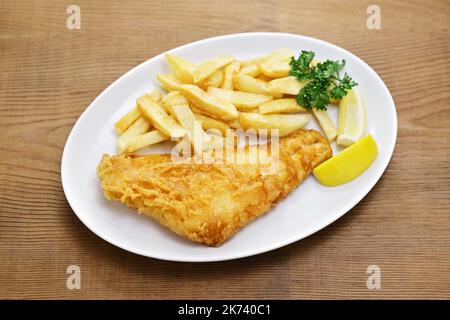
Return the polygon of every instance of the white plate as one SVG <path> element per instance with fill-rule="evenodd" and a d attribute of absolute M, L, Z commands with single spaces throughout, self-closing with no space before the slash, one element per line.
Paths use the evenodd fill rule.
<path fill-rule="evenodd" d="M 231 54 L 240 59 L 255 57 L 286 46 L 297 52 L 304 50 L 313 50 L 319 59 L 347 59 L 345 70 L 358 82 L 366 101 L 367 121 L 367 133 L 371 133 L 379 145 L 379 155 L 370 168 L 354 181 L 338 187 L 326 187 L 321 185 L 311 176 L 272 210 L 251 223 L 220 247 L 213 248 L 193 243 L 174 234 L 149 218 L 141 215 L 119 203 L 105 200 L 96 173 L 96 168 L 103 153 L 115 154 L 116 136 L 112 125 L 135 105 L 135 98 L 159 85 L 154 78 L 159 73 L 168 71 L 163 55 L 154 57 L 131 70 L 114 82 L 96 98 L 80 117 L 70 134 L 65 146 L 61 166 L 62 185 L 67 198 L 72 208 L 82 222 L 97 235 L 120 248 L 145 256 L 161 259 L 179 261 L 214 261 L 234 259 L 254 255 L 281 247 L 301 239 L 325 227 L 346 213 L 368 193 L 379 179 L 387 166 L 393 152 L 397 131 L 397 120 L 394 102 L 387 88 L 375 71 L 359 58 L 344 49 L 323 41 L 303 36 L 279 33 L 245 33 L 222 36 L 198 41 L 170 50 L 174 53 L 196 62 L 218 55 Z M 336 107 L 330 107 L 332 115 L 336 121 L 337 112 Z M 318 129 L 314 119 L 307 127 Z M 161 152 L 160 147 L 151 151 Z"/>

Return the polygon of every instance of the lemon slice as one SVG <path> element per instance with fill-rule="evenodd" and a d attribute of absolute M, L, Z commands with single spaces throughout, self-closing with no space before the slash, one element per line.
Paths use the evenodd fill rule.
<path fill-rule="evenodd" d="M 348 92 L 346 96 L 341 100 L 339 108 L 338 129 L 337 144 L 344 146 L 349 146 L 353 144 L 364 136 L 365 128 L 365 105 L 364 100 L 360 92 L 354 88 Z"/>
<path fill-rule="evenodd" d="M 371 135 L 368 135 L 354 144 L 320 165 L 313 170 L 313 173 L 320 183 L 327 186 L 337 186 L 348 182 L 354 179 L 363 173 L 372 163 L 375 159 L 378 153 L 377 144 Z"/>

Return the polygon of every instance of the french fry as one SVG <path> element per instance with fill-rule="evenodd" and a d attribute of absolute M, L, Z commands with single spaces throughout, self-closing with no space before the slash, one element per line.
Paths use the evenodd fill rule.
<path fill-rule="evenodd" d="M 194 71 L 193 76 L 193 82 L 198 83 L 211 75 L 216 71 L 230 63 L 235 59 L 231 56 L 220 56 L 214 58 L 210 60 L 204 61 L 197 66 Z"/>
<path fill-rule="evenodd" d="M 118 134 L 120 135 L 124 133 L 141 115 L 140 109 L 136 106 L 124 116 L 115 123 L 115 128 Z"/>
<path fill-rule="evenodd" d="M 285 77 L 289 75 L 290 68 L 289 61 L 294 55 L 292 51 L 288 49 L 283 49 L 273 53 L 270 57 L 266 59 L 262 62 L 258 64 L 258 67 L 261 72 L 268 77 L 277 78 Z"/>
<path fill-rule="evenodd" d="M 299 129 L 304 127 L 309 120 L 311 116 L 308 114 L 295 114 L 273 115 L 263 115 L 256 113 L 245 113 L 243 112 L 239 114 L 239 122 L 245 130 L 253 128 L 257 130 L 262 129 L 279 129 L 279 136 L 282 137 L 286 136 Z"/>
<path fill-rule="evenodd" d="M 167 114 L 173 117 L 173 112 L 171 109 L 171 104 L 168 104 L 167 101 L 174 98 L 179 96 L 180 95 L 178 90 L 174 90 L 176 91 L 172 91 L 166 95 L 164 97 L 161 101 L 160 105 L 164 110 Z"/>
<path fill-rule="evenodd" d="M 271 101 L 265 103 L 259 106 L 259 113 L 264 114 L 289 113 L 293 113 L 304 112 L 308 111 L 306 108 L 299 106 L 295 99 L 291 98 L 285 98 L 283 99 L 278 99 Z"/>
<path fill-rule="evenodd" d="M 275 98 L 281 98 L 282 93 L 274 92 L 269 90 L 268 83 L 264 81 L 256 79 L 240 72 L 237 75 L 237 82 L 239 90 L 242 91 L 252 93 L 267 95 L 273 96 Z"/>
<path fill-rule="evenodd" d="M 173 94 L 169 99 L 166 99 L 165 103 L 170 106 L 169 109 L 171 110 L 173 115 L 187 132 L 189 140 L 190 140 L 195 152 L 201 154 L 204 147 L 208 144 L 210 140 L 208 135 L 204 132 L 200 123 L 196 119 L 189 106 L 187 99 L 183 96 L 178 93 L 177 96 L 174 91 Z"/>
<path fill-rule="evenodd" d="M 291 69 L 288 61 L 270 60 L 264 62 L 259 65 L 259 69 L 263 75 L 274 78 L 278 78 L 287 77 L 289 74 L 290 69 Z"/>
<path fill-rule="evenodd" d="M 233 78 L 233 86 L 234 88 L 232 89 L 236 90 L 239 90 L 238 80 L 238 76 L 240 72 L 238 71 L 234 73 Z"/>
<path fill-rule="evenodd" d="M 272 61 L 276 60 L 281 61 L 290 61 L 291 57 L 295 56 L 294 55 L 294 53 L 291 49 L 287 48 L 282 48 L 273 52 L 272 52 L 268 58 L 259 64 L 266 62 L 267 61 Z"/>
<path fill-rule="evenodd" d="M 193 74 L 196 67 L 193 63 L 179 56 L 170 53 L 166 53 L 165 56 L 170 68 L 175 75 L 179 79 L 184 83 L 193 83 Z"/>
<path fill-rule="evenodd" d="M 135 137 L 145 133 L 151 128 L 151 123 L 143 116 L 141 116 L 118 138 L 117 143 L 117 150 L 119 154 L 123 154 L 130 140 Z"/>
<path fill-rule="evenodd" d="M 248 66 L 254 65 L 256 66 L 260 63 L 269 58 L 273 53 L 270 53 L 263 56 L 246 60 L 242 60 L 240 61 L 242 69 L 243 69 Z"/>
<path fill-rule="evenodd" d="M 241 129 L 242 127 L 239 121 L 237 120 L 239 119 L 234 119 L 236 120 L 228 121 L 227 124 L 233 129 Z"/>
<path fill-rule="evenodd" d="M 170 137 L 162 133 L 158 130 L 153 130 L 151 131 L 131 138 L 126 147 L 124 153 L 131 153 L 142 148 L 164 141 L 168 140 L 171 138 Z"/>
<path fill-rule="evenodd" d="M 164 96 L 163 95 L 160 90 L 156 89 L 154 89 L 148 94 L 145 95 L 147 96 L 156 102 L 161 102 Z M 165 112 L 169 114 L 170 114 L 169 110 L 167 110 L 165 106 L 162 104 L 160 104 Z M 139 110 L 139 107 L 138 108 Z"/>
<path fill-rule="evenodd" d="M 186 132 L 178 123 L 167 114 L 159 104 L 147 96 L 143 96 L 137 99 L 137 103 L 143 114 L 155 127 L 163 133 L 167 135 L 172 137 L 179 138 L 184 136 Z"/>
<path fill-rule="evenodd" d="M 341 100 L 337 100 L 337 99 L 330 98 L 330 102 L 331 104 L 339 106 Z"/>
<path fill-rule="evenodd" d="M 220 87 L 223 81 L 223 76 L 224 78 L 223 71 L 221 70 L 217 70 L 210 76 L 196 85 L 204 89 L 208 88 L 209 87 Z"/>
<path fill-rule="evenodd" d="M 140 110 L 138 106 L 136 106 L 115 123 L 115 127 L 117 132 L 119 135 L 123 133 L 129 127 L 142 115 Z M 157 101 L 161 100 L 162 96 L 162 93 L 157 89 L 153 89 L 150 94 L 148 94 L 153 100 Z"/>
<path fill-rule="evenodd" d="M 240 72 L 241 72 L 255 78 L 261 75 L 261 70 L 259 69 L 257 64 L 251 64 L 253 65 L 249 65 L 241 69 Z"/>
<path fill-rule="evenodd" d="M 183 95 L 197 107 L 203 111 L 203 113 L 222 120 L 232 120 L 238 118 L 238 112 L 235 106 L 227 101 L 218 99 L 215 97 L 207 93 L 197 86 L 193 85 L 182 85 L 180 88 L 180 93 Z"/>
<path fill-rule="evenodd" d="M 174 74 L 158 74 L 157 77 L 158 81 L 160 82 L 164 89 L 165 89 L 170 92 L 171 91 L 178 90 L 179 86 L 183 84 Z"/>
<path fill-rule="evenodd" d="M 199 114 L 217 119 L 217 118 L 218 117 L 212 116 L 202 109 L 196 107 L 195 105 L 191 103 L 190 105 L 191 109 L 195 114 Z"/>
<path fill-rule="evenodd" d="M 163 95 L 161 91 L 160 90 L 155 88 L 147 95 L 151 98 L 156 102 L 160 102 L 163 98 Z"/>
<path fill-rule="evenodd" d="M 335 140 L 337 136 L 337 128 L 326 110 L 321 110 L 313 109 L 313 113 L 316 118 L 318 121 L 320 126 L 325 134 L 327 138 L 330 142 Z"/>
<path fill-rule="evenodd" d="M 231 128 L 230 127 L 227 123 L 201 114 L 195 113 L 194 112 L 194 116 L 199 123 L 201 123 L 202 128 L 206 131 L 206 130 L 213 129 L 217 129 L 224 135 L 226 134 L 226 130 Z"/>
<path fill-rule="evenodd" d="M 257 77 L 255 78 L 266 82 L 269 82 L 275 79 L 274 78 L 269 77 L 265 75 L 262 74 Z"/>
<path fill-rule="evenodd" d="M 294 56 L 293 52 L 290 49 L 286 48 L 282 48 L 280 49 L 263 56 L 251 59 L 241 61 L 241 66 L 244 67 L 255 64 L 257 65 L 269 59 L 273 58 L 277 58 L 282 59 L 283 57 L 290 56 Z"/>
<path fill-rule="evenodd" d="M 178 89 L 167 94 L 161 101 L 161 106 L 163 106 L 163 107 L 168 114 L 172 115 L 173 111 L 171 110 L 171 106 L 175 103 L 184 103 L 185 100 L 184 97 L 180 96 L 180 91 L 179 93 Z M 171 103 L 170 104 L 167 102 L 171 101 Z"/>
<path fill-rule="evenodd" d="M 120 136 L 117 141 L 118 153 L 131 153 L 144 147 L 167 140 L 171 137 L 179 138 L 188 135 L 187 146 L 190 151 L 191 145 L 196 153 L 209 151 L 216 146 L 223 145 L 224 139 L 216 134 L 226 135 L 229 129 L 278 129 L 281 138 L 305 126 L 311 117 L 307 109 L 298 105 L 294 96 L 308 83 L 289 75 L 290 69 L 290 60 L 294 55 L 290 49 L 283 48 L 253 59 L 238 61 L 231 56 L 220 56 L 195 64 L 177 55 L 166 53 L 166 60 L 171 70 L 170 74 L 158 74 L 157 79 L 169 93 L 164 96 L 157 88 L 137 99 L 137 105 L 114 124 L 116 130 Z M 326 110 L 311 110 L 330 143 L 337 138 L 337 129 Z M 311 67 L 322 61 L 312 60 Z M 215 134 L 208 134 L 209 130 L 215 130 Z M 330 103 L 340 103 L 334 100 Z"/>
<path fill-rule="evenodd" d="M 223 81 L 221 87 L 225 89 L 229 89 L 233 90 L 234 88 L 234 81 L 233 81 L 235 73 L 239 72 L 240 68 L 240 64 L 238 61 L 234 61 L 224 67 L 224 76 Z"/>
<path fill-rule="evenodd" d="M 247 110 L 256 108 L 260 105 L 266 102 L 273 100 L 272 96 L 250 93 L 217 88 L 210 87 L 207 92 L 212 95 L 220 99 L 223 99 L 231 103 L 236 106 L 239 110 Z"/>
<path fill-rule="evenodd" d="M 268 85 L 268 90 L 274 93 L 283 94 L 297 95 L 302 87 L 306 84 L 306 81 L 300 81 L 296 79 L 297 78 L 293 76 L 289 76 L 283 78 L 275 79 L 269 82 Z"/>

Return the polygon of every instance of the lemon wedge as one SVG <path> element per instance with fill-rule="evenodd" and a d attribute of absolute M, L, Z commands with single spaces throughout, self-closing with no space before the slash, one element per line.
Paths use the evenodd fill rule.
<path fill-rule="evenodd" d="M 363 173 L 374 161 L 378 153 L 377 144 L 371 135 L 368 135 L 330 159 L 324 162 L 314 169 L 313 173 L 320 183 L 327 186 L 337 186 L 348 182 L 354 179 Z"/>
<path fill-rule="evenodd" d="M 365 104 L 361 93 L 354 88 L 345 95 L 339 104 L 338 128 L 337 145 L 350 146 L 363 137 L 365 132 Z"/>

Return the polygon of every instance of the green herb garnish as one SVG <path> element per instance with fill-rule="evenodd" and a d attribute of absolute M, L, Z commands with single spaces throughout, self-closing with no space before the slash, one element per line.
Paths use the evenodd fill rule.
<path fill-rule="evenodd" d="M 289 74 L 296 77 L 299 81 L 307 81 L 307 83 L 299 92 L 296 97 L 296 100 L 299 105 L 310 109 L 314 108 L 320 110 L 326 110 L 331 99 L 339 100 L 343 98 L 351 88 L 358 85 L 346 72 L 341 79 L 339 72 L 345 65 L 345 60 L 337 61 L 327 60 L 324 62 L 320 62 L 315 65 L 311 66 L 315 53 L 311 51 L 302 51 L 300 56 L 296 59 L 292 57 L 290 63 L 291 70 Z"/>

